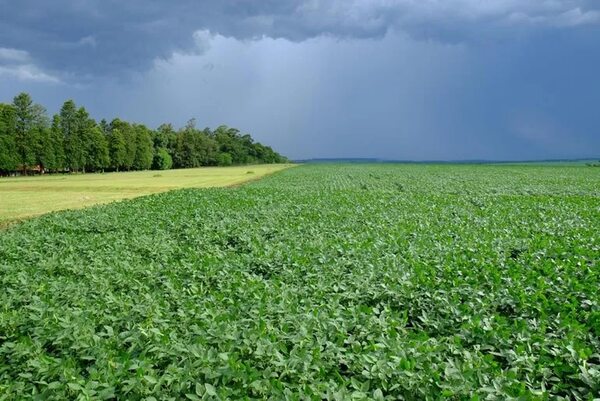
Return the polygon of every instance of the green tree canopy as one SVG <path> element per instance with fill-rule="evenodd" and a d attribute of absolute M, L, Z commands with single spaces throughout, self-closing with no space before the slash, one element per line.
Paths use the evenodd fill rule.
<path fill-rule="evenodd" d="M 117 171 L 125 167 L 126 151 L 126 145 L 124 136 L 120 130 L 116 128 L 113 128 L 110 133 L 108 139 L 109 144 L 109 148 L 110 166 Z"/>
<path fill-rule="evenodd" d="M 35 104 L 29 94 L 25 93 L 21 93 L 13 98 L 13 105 L 15 118 L 14 131 L 14 138 L 16 157 L 18 163 L 23 171 L 27 171 L 28 166 L 33 165 L 36 161 L 37 144 L 39 131 L 47 127 L 47 121 L 46 112 L 43 106 Z"/>
<path fill-rule="evenodd" d="M 112 170 L 143 170 L 151 168 L 159 169 L 258 163 L 278 163 L 288 161 L 269 147 L 257 142 L 248 134 L 242 134 L 239 130 L 223 125 L 213 131 L 208 128 L 201 130 L 196 127 L 196 122 L 192 118 L 181 130 L 175 130 L 171 124 L 163 124 L 154 131 L 141 124 L 135 124 L 116 118 L 109 123 L 103 119 L 97 124 L 84 107 L 78 107 L 73 100 L 65 101 L 60 110 L 50 121 L 44 107 L 35 103 L 27 93 L 21 93 L 14 97 L 12 104 L 0 104 L 0 173 L 5 174 L 21 170 L 25 173 L 32 171 L 34 166 L 39 166 L 43 172 L 78 172 Z"/>
<path fill-rule="evenodd" d="M 135 152 L 135 156 L 133 164 L 133 168 L 137 170 L 146 170 L 151 168 L 153 159 L 153 145 L 152 136 L 149 129 L 142 125 L 134 125 L 135 137 L 135 143 L 136 147 Z"/>
<path fill-rule="evenodd" d="M 4 104 L 0 104 L 0 172 L 6 172 L 15 171 L 18 166 L 17 150 L 15 140 L 15 131 L 16 119 L 15 110 L 12 105 Z"/>

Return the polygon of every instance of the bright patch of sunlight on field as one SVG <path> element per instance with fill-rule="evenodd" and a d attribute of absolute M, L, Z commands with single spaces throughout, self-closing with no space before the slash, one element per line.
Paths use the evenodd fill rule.
<path fill-rule="evenodd" d="M 217 167 L 156 171 L 144 171 L 96 174 L 62 175 L 7 178 L 0 179 L 0 224 L 53 211 L 77 208 L 181 188 L 223 187 L 240 184 L 289 167 L 291 164 L 276 164 L 229 167 Z"/>

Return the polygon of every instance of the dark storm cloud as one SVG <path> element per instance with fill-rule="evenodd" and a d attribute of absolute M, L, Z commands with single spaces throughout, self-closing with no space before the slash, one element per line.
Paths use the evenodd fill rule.
<path fill-rule="evenodd" d="M 422 0 L 417 2 L 410 0 L 329 0 L 221 0 L 217 1 L 99 0 L 0 0 L 0 48 L 26 52 L 31 56 L 30 67 L 43 68 L 49 76 L 74 74 L 78 78 L 102 75 L 117 75 L 124 72 L 146 70 L 155 58 L 167 58 L 175 51 L 198 51 L 193 35 L 196 30 L 209 30 L 213 33 L 240 39 L 268 37 L 300 41 L 324 35 L 342 38 L 363 38 L 382 37 L 391 29 L 403 31 L 417 38 L 453 42 L 501 37 L 522 30 L 559 29 L 600 23 L 600 5 L 590 0 Z"/>
<path fill-rule="evenodd" d="M 25 90 L 54 113 L 69 97 L 86 107 L 96 119 L 118 117 L 155 127 L 166 121 L 180 126 L 194 116 L 200 125 L 214 127 L 224 123 L 238 127 L 293 158 L 328 157 L 380 157 L 398 159 L 525 159 L 599 156 L 600 152 L 600 79 L 600 3 L 596 0 L 223 0 L 210 1 L 104 0 L 0 0 L 0 102 L 9 102 L 15 94 Z"/>

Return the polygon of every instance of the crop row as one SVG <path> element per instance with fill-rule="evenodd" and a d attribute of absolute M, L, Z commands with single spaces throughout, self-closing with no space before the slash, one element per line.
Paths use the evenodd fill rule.
<path fill-rule="evenodd" d="M 73 212 L 54 213 L 0 232 L 0 399 L 245 399 L 302 400 L 545 399 L 592 400 L 600 394 L 600 178 L 592 168 L 576 167 L 357 165 L 308 165 L 290 169 L 245 186 L 231 189 L 181 190 Z"/>

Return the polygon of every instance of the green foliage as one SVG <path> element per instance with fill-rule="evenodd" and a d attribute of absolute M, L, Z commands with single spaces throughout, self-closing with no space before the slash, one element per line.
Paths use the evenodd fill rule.
<path fill-rule="evenodd" d="M 156 170 L 167 170 L 172 168 L 173 162 L 172 158 L 168 152 L 165 148 L 159 148 L 154 156 L 152 168 Z"/>
<path fill-rule="evenodd" d="M 61 131 L 60 126 L 60 115 L 55 115 L 52 121 L 52 125 L 49 133 L 50 137 L 49 144 L 52 153 L 49 157 L 52 161 L 51 163 L 47 163 L 46 167 L 52 171 L 57 171 L 64 170 L 66 158 L 65 157 L 64 137 Z"/>
<path fill-rule="evenodd" d="M 72 171 L 77 172 L 84 168 L 86 161 L 87 137 L 87 131 L 90 125 L 88 121 L 89 117 L 84 108 L 77 109 L 76 105 L 72 100 L 68 100 L 63 105 L 59 114 L 59 126 L 64 139 L 65 155 L 66 166 Z"/>
<path fill-rule="evenodd" d="M 190 168 L 209 165 L 213 165 L 214 161 L 217 156 L 217 144 L 211 136 L 210 132 L 200 131 L 196 129 L 194 120 L 190 120 L 182 131 L 177 135 L 176 140 L 174 158 L 174 163 L 176 167 L 186 168 Z"/>
<path fill-rule="evenodd" d="M 125 165 L 126 150 L 126 146 L 125 139 L 121 131 L 116 128 L 114 128 L 110 131 L 108 140 L 109 146 L 110 166 L 117 171 Z"/>
<path fill-rule="evenodd" d="M 151 132 L 144 125 L 135 125 L 134 128 L 136 133 L 135 142 L 136 146 L 135 157 L 133 164 L 133 168 L 136 170 L 146 170 L 151 168 L 153 160 L 153 142 Z"/>
<path fill-rule="evenodd" d="M 154 132 L 153 141 L 154 149 L 158 149 L 162 148 L 167 149 L 175 143 L 176 139 L 176 133 L 171 124 L 163 124 Z"/>
<path fill-rule="evenodd" d="M 66 100 L 58 114 L 53 116 L 51 126 L 44 107 L 35 103 L 27 93 L 21 93 L 15 97 L 11 105 L 0 104 L 0 174 L 14 173 L 18 168 L 24 174 L 34 171 L 47 172 L 69 171 L 76 172 L 115 170 L 147 170 L 153 166 L 155 156 L 162 149 L 159 162 L 161 167 L 168 165 L 177 168 L 256 163 L 282 163 L 288 161 L 268 147 L 256 142 L 248 135 L 241 135 L 238 130 L 222 126 L 213 133 L 210 129 L 198 130 L 195 125 L 195 120 L 190 120 L 183 130 L 175 131 L 170 124 L 163 124 L 155 132 L 140 124 L 133 124 L 116 118 L 110 124 L 104 119 L 98 123 L 91 118 L 84 107 L 78 107 L 73 100 Z M 168 151 L 171 162 L 163 155 L 164 151 Z"/>
<path fill-rule="evenodd" d="M 107 138 L 100 127 L 92 127 L 89 134 L 89 147 L 87 153 L 87 161 L 86 165 L 88 171 L 101 171 L 110 164 L 110 157 L 109 146 Z"/>
<path fill-rule="evenodd" d="M 13 99 L 13 107 L 15 119 L 14 124 L 14 139 L 16 158 L 20 168 L 26 171 L 27 167 L 34 163 L 36 158 L 36 137 L 39 130 L 43 128 L 46 122 L 44 118 L 45 110 L 39 105 L 34 104 L 30 96 L 26 93 L 21 93 Z"/>
<path fill-rule="evenodd" d="M 34 157 L 33 164 L 39 165 L 43 169 L 54 169 L 56 165 L 54 143 L 51 129 L 42 127 L 31 131 L 32 137 L 33 135 L 32 141 Z"/>
<path fill-rule="evenodd" d="M 214 135 L 221 153 L 227 153 L 231 156 L 233 164 L 243 164 L 248 163 L 249 150 L 252 143 L 245 138 L 240 136 L 239 130 L 225 126 L 220 126 L 215 131 Z"/>
<path fill-rule="evenodd" d="M 8 172 L 16 170 L 18 166 L 15 138 L 14 134 L 16 121 L 15 111 L 12 105 L 4 104 L 0 104 L 0 172 Z"/>
<path fill-rule="evenodd" d="M 123 137 L 124 149 L 122 164 L 121 166 L 123 169 L 130 170 L 132 169 L 136 160 L 136 152 L 138 147 L 137 138 L 137 134 L 135 129 L 132 125 L 127 122 L 123 121 L 119 119 L 114 119 L 110 125 L 112 130 L 118 130 Z"/>
<path fill-rule="evenodd" d="M 0 232 L 0 399 L 97 399 L 450 400 L 592 400 L 600 394 L 600 239 L 597 234 L 600 217 L 600 175 L 588 167 L 356 165 L 308 165 L 290 169 L 236 189 L 181 190 L 79 211 L 55 213 Z"/>
<path fill-rule="evenodd" d="M 230 154 L 226 152 L 220 152 L 217 158 L 217 164 L 220 166 L 229 166 L 233 164 L 233 160 L 231 154 Z"/>

